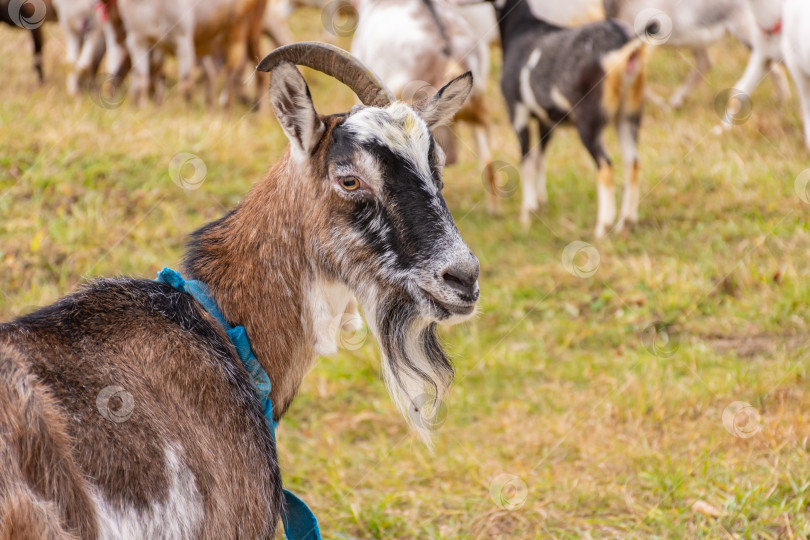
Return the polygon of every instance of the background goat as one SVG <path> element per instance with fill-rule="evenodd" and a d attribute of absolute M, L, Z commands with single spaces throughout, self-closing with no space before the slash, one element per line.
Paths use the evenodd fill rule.
<path fill-rule="evenodd" d="M 496 211 L 498 202 L 494 173 L 491 163 L 488 108 L 485 97 L 486 83 L 489 71 L 489 55 L 486 42 L 474 33 L 466 21 L 447 5 L 429 0 L 357 0 L 359 22 L 352 43 L 352 52 L 380 76 L 396 96 L 408 99 L 419 98 L 425 90 L 435 89 L 450 76 L 470 70 L 474 76 L 474 85 L 471 98 L 458 114 L 457 119 L 471 125 L 475 136 L 478 160 L 488 185 L 490 211 Z M 446 153 L 448 164 L 454 164 L 457 158 L 455 137 L 451 132 L 440 133 L 436 134 Z"/>
<path fill-rule="evenodd" d="M 408 418 L 413 418 L 424 392 L 439 398 L 454 374 L 436 336 L 437 322 L 454 323 L 470 317 L 478 299 L 478 262 L 462 240 L 441 194 L 441 157 L 428 128 L 450 120 L 473 89 L 470 73 L 453 80 L 419 109 L 396 101 L 371 73 L 344 52 L 321 45 L 297 44 L 268 55 L 258 69 L 274 70 L 269 95 L 279 121 L 291 144 L 285 154 L 232 212 L 194 232 L 184 263 L 186 278 L 205 282 L 228 323 L 245 327 L 254 353 L 271 378 L 274 420 L 282 418 L 320 350 L 330 341 L 336 350 L 335 320 L 357 294 L 383 351 L 383 374 L 394 399 Z M 281 480 L 273 440 L 248 376 L 226 334 L 195 298 L 161 282 L 132 279 L 102 279 L 46 308 L 0 326 L 0 467 L 0 507 L 5 531 L 58 529 L 60 537 L 130 537 L 273 538 L 281 506 Z M 321 70 L 348 84 L 366 105 L 345 114 L 318 116 L 303 78 L 290 61 Z M 131 416 L 120 424 L 100 416 L 99 393 L 117 385 L 132 400 Z M 415 426 L 427 440 L 428 430 Z"/>
<path fill-rule="evenodd" d="M 787 0 L 784 5 L 782 47 L 785 62 L 789 69 L 798 90 L 801 104 L 804 126 L 806 146 L 810 150 L 810 4 L 800 0 Z"/>
<path fill-rule="evenodd" d="M 616 226 L 619 230 L 636 221 L 639 198 L 637 138 L 640 125 L 644 86 L 643 44 L 629 29 L 617 21 L 593 23 L 577 28 L 563 29 L 533 16 L 524 0 L 496 0 L 496 6 L 503 47 L 503 69 L 501 86 L 509 111 L 510 120 L 519 139 L 522 155 L 521 187 L 522 191 L 521 221 L 528 225 L 531 212 L 547 202 L 546 179 L 546 148 L 556 127 L 566 122 L 575 126 L 583 143 L 598 167 L 598 213 L 595 233 L 597 237 L 603 236 L 616 218 L 612 163 L 602 143 L 603 129 L 610 123 L 615 123 L 619 135 L 626 172 L 626 181 L 620 218 Z M 532 119 L 538 123 L 538 146 L 531 144 Z"/>
<path fill-rule="evenodd" d="M 619 19 L 632 26 L 637 33 L 644 36 L 652 44 L 670 47 L 687 48 L 695 58 L 695 64 L 684 82 L 672 95 L 669 104 L 675 108 L 680 108 L 685 100 L 704 79 L 713 64 L 707 47 L 716 42 L 729 32 L 746 44 L 750 46 L 754 21 L 749 7 L 744 0 L 718 0 L 709 3 L 698 0 L 605 0 L 605 17 Z"/>
<path fill-rule="evenodd" d="M 219 102 L 224 106 L 229 105 L 232 98 L 237 92 L 239 82 L 248 54 L 255 57 L 258 53 L 258 44 L 262 31 L 263 15 L 267 0 L 216 0 L 208 2 L 193 2 L 165 3 L 154 0 L 143 2 L 132 0 L 121 0 L 117 2 L 121 20 L 126 32 L 126 45 L 132 61 L 135 78 L 132 84 L 132 92 L 138 102 L 144 102 L 150 82 L 150 55 L 155 48 L 167 52 L 174 52 L 178 58 L 178 66 L 181 89 L 187 100 L 191 98 L 192 84 L 191 73 L 197 59 L 207 55 L 222 54 L 225 62 L 226 83 Z M 257 85 L 264 79 L 259 75 Z"/>
<path fill-rule="evenodd" d="M 0 0 L 0 22 L 19 28 L 27 29 L 31 32 L 34 54 L 34 65 L 40 84 L 44 83 L 43 60 L 43 51 L 44 39 L 41 24 L 45 21 L 56 21 L 57 17 L 50 0 L 45 0 L 36 3 L 28 2 L 15 2 L 11 0 Z"/>
<path fill-rule="evenodd" d="M 782 23 L 782 6 L 783 0 L 746 0 L 751 10 L 756 25 L 752 33 L 752 47 L 750 59 L 743 75 L 733 87 L 748 96 L 749 96 L 759 84 L 773 66 L 782 61 L 781 41 Z"/>
<path fill-rule="evenodd" d="M 97 70 L 105 53 L 105 33 L 103 29 L 103 22 L 97 18 L 96 0 L 53 0 L 59 15 L 60 25 L 65 36 L 66 46 L 66 59 L 71 69 L 67 82 L 67 87 L 69 95 L 75 95 L 80 87 L 89 85 Z"/>
<path fill-rule="evenodd" d="M 603 0 L 572 0 L 561 2 L 554 0 L 526 0 L 534 16 L 558 26 L 573 27 L 605 19 Z"/>
<path fill-rule="evenodd" d="M 727 102 L 721 125 L 715 129 L 719 133 L 733 126 L 733 120 L 745 101 L 750 101 L 750 96 L 769 71 L 777 73 L 781 69 L 779 64 L 784 59 L 781 48 L 783 23 L 782 14 L 782 8 L 783 0 L 745 0 L 750 7 L 754 22 L 751 33 L 752 45 L 750 57 L 742 77 L 734 85 L 735 93 L 731 94 Z M 775 78 L 781 98 L 789 93 L 787 82 L 783 76 Z"/>

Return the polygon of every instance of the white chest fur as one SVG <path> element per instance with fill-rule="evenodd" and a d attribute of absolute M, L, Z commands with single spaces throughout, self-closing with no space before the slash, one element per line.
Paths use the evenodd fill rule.
<path fill-rule="evenodd" d="M 364 325 L 358 311 L 358 302 L 350 290 L 344 285 L 338 282 L 316 279 L 308 296 L 313 334 L 313 343 L 316 354 L 321 355 L 328 355 L 336 353 L 338 349 L 338 340 L 341 331 L 352 332 L 359 330 Z"/>

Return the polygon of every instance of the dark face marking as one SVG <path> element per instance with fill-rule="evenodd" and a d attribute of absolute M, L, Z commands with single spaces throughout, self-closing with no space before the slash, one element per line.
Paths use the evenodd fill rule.
<path fill-rule="evenodd" d="M 412 147 L 406 153 L 375 138 L 364 137 L 342 123 L 332 131 L 332 143 L 327 156 L 330 181 L 341 172 L 358 176 L 367 188 L 338 194 L 352 201 L 350 224 L 377 257 L 384 258 L 397 274 L 422 266 L 438 256 L 442 246 L 448 245 L 448 234 L 454 240 L 458 234 L 451 215 L 440 192 L 442 184 L 441 165 L 438 147 L 426 127 L 422 126 L 426 140 L 424 155 L 414 155 Z"/>

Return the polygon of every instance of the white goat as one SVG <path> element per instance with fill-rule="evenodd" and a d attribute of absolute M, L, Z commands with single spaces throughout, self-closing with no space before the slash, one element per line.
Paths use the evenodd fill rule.
<path fill-rule="evenodd" d="M 80 87 L 88 84 L 98 68 L 105 51 L 105 37 L 101 22 L 97 17 L 95 8 L 96 0 L 52 0 L 59 16 L 59 22 L 64 34 L 66 43 L 66 60 L 72 69 L 67 80 L 67 90 L 70 95 L 75 95 Z"/>
<path fill-rule="evenodd" d="M 451 8 L 467 22 L 474 34 L 481 40 L 490 45 L 496 45 L 500 43 L 500 39 L 497 22 L 494 9 L 490 4 L 483 2 L 472 4 L 449 4 Z"/>
<path fill-rule="evenodd" d="M 753 13 L 745 0 L 715 0 L 711 2 L 700 0 L 605 0 L 606 17 L 617 18 L 633 26 L 636 32 L 651 44 L 688 49 L 694 57 L 695 65 L 684 83 L 675 91 L 670 100 L 670 106 L 680 108 L 686 99 L 702 81 L 713 64 L 707 48 L 729 33 L 745 44 L 759 50 L 754 36 L 758 31 Z M 773 74 L 781 95 L 786 93 L 787 84 L 783 71 L 774 66 Z"/>
<path fill-rule="evenodd" d="M 423 97 L 429 88 L 437 89 L 449 76 L 468 71 L 474 74 L 474 86 L 470 99 L 455 118 L 473 126 L 479 160 L 490 192 L 489 203 L 490 211 L 495 211 L 498 205 L 497 192 L 490 151 L 488 110 L 485 94 L 489 68 L 489 52 L 485 41 L 475 34 L 466 21 L 446 3 L 429 0 L 357 0 L 355 4 L 358 12 L 359 21 L 351 47 L 352 53 L 379 75 L 396 96 L 406 100 Z M 439 130 L 436 135 L 447 156 L 447 164 L 453 164 L 456 158 L 455 137 L 451 132 L 443 133 Z"/>
<path fill-rule="evenodd" d="M 733 87 L 747 95 L 751 94 L 768 72 L 777 63 L 782 61 L 781 41 L 782 23 L 782 0 L 746 0 L 753 14 L 754 26 L 751 36 L 752 52 L 746 69 L 740 80 Z"/>
<path fill-rule="evenodd" d="M 739 111 L 745 107 L 745 102 L 750 102 L 750 95 L 769 72 L 776 74 L 781 73 L 781 64 L 783 57 L 781 48 L 782 34 L 782 0 L 746 0 L 751 10 L 753 22 L 751 36 L 751 54 L 743 76 L 734 84 L 734 92 L 729 95 L 721 123 L 714 131 L 718 134 L 734 125 Z M 780 99 L 784 99 L 790 93 L 786 78 L 783 74 L 774 78 Z"/>
<path fill-rule="evenodd" d="M 569 0 L 562 2 L 555 0 L 527 0 L 531 10 L 535 17 L 541 18 L 557 26 L 572 27 L 603 20 L 605 16 L 603 0 Z"/>

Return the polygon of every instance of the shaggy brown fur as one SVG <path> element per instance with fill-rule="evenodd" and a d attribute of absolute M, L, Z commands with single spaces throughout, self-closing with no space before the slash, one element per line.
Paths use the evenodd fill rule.
<path fill-rule="evenodd" d="M 0 440 L 0 504 L 0 538 L 75 538 L 94 539 L 96 535 L 95 523 L 84 480 L 70 457 L 71 445 L 64 416 L 52 394 L 37 377 L 28 371 L 21 355 L 10 347 L 0 345 L 0 424 L 3 430 Z M 59 498 L 62 493 L 71 493 L 71 498 Z"/>
<path fill-rule="evenodd" d="M 146 513 L 151 503 L 167 501 L 172 481 L 165 467 L 164 442 L 183 450 L 182 460 L 198 480 L 206 519 L 197 534 L 204 538 L 271 536 L 280 504 L 280 479 L 273 446 L 246 373 L 241 369 L 225 334 L 190 296 L 156 282 L 102 279 L 46 308 L 0 327 L 0 344 L 5 343 L 7 371 L 0 378 L 16 405 L 3 408 L 6 413 L 28 417 L 3 417 L 0 426 L 18 426 L 18 466 L 28 486 L 43 485 L 36 499 L 7 487 L 0 499 L 13 499 L 22 509 L 38 507 L 43 514 L 50 504 L 62 511 L 64 528 L 83 538 L 94 538 L 96 517 L 89 501 L 90 491 L 80 479 L 88 476 L 106 501 L 119 508 L 132 507 Z M 97 403 L 98 395 L 108 386 L 122 386 L 133 398 L 132 416 L 120 424 L 104 418 Z M 26 401 L 8 390 L 14 388 L 32 388 Z M 37 521 L 22 520 L 8 527 L 33 527 Z M 247 523 L 249 528 L 236 530 L 235 523 Z M 3 464 L 3 472 L 16 470 L 12 465 Z M 212 463 L 229 463 L 229 467 L 210 467 Z M 15 441 L 4 435 L 3 445 Z"/>

